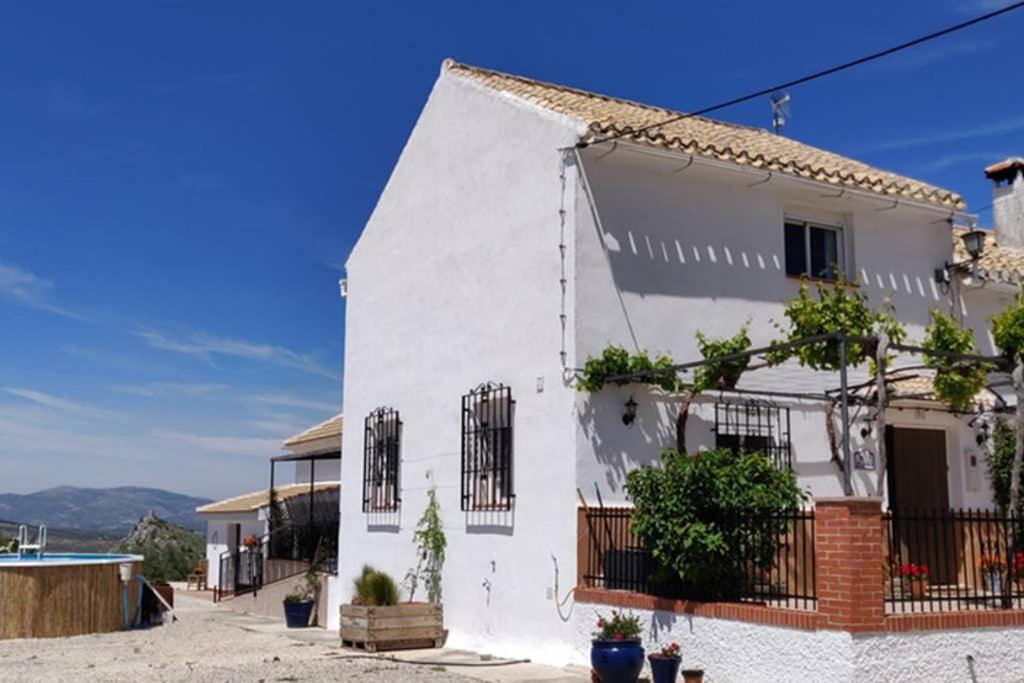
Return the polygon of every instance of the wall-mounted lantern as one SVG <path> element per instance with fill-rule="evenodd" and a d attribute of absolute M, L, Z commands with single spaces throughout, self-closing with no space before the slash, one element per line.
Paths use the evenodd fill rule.
<path fill-rule="evenodd" d="M 951 263 L 945 262 L 944 267 L 935 269 L 935 281 L 940 284 L 948 284 L 950 279 L 950 273 L 959 270 L 969 270 L 983 253 L 986 235 L 984 231 L 973 229 L 961 234 L 961 241 L 970 258 L 965 261 Z"/>
<path fill-rule="evenodd" d="M 631 395 L 625 404 L 626 412 L 623 414 L 622 419 L 624 425 L 629 426 L 635 421 L 637 408 L 638 404 Z"/>
<path fill-rule="evenodd" d="M 990 434 L 990 425 L 986 422 L 982 422 L 978 428 L 976 434 L 976 442 L 979 446 L 984 445 L 988 441 Z"/>

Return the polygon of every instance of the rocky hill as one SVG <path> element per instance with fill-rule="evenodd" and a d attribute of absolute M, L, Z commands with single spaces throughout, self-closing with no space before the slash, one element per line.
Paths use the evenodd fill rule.
<path fill-rule="evenodd" d="M 205 543 L 203 537 L 190 530 L 162 519 L 150 512 L 139 520 L 128 536 L 120 541 L 111 548 L 111 552 L 139 554 L 144 556 L 142 572 L 149 580 L 184 580 L 198 561 L 202 559 L 205 553 Z"/>
<path fill-rule="evenodd" d="M 117 536 L 124 534 L 141 517 L 152 511 L 160 518 L 189 529 L 204 530 L 206 525 L 194 511 L 197 506 L 207 503 L 208 499 L 189 496 L 158 489 L 140 487 L 86 488 L 63 486 L 26 494 L 0 494 L 0 520 L 33 525 L 44 523 L 50 528 L 81 529 L 117 532 Z"/>

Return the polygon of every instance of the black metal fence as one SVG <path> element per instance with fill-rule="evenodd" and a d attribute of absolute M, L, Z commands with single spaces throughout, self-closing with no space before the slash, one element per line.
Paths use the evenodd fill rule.
<path fill-rule="evenodd" d="M 782 516 L 756 519 L 741 519 L 719 522 L 727 536 L 738 540 L 743 558 L 739 576 L 723 591 L 721 586 L 685 585 L 677 580 L 666 580 L 650 553 L 643 546 L 632 530 L 632 507 L 581 509 L 580 576 L 584 585 L 675 598 L 730 600 L 753 602 L 794 609 L 815 609 L 817 602 L 813 511 L 797 511 Z"/>
<path fill-rule="evenodd" d="M 887 551 L 885 597 L 887 612 L 894 613 L 1018 609 L 1024 607 L 1024 539 L 1020 518 L 991 511 L 990 510 L 899 511 L 883 516 L 883 538 Z"/>

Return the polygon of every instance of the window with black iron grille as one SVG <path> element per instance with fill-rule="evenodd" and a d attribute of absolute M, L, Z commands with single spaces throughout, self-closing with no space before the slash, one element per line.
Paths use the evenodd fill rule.
<path fill-rule="evenodd" d="M 396 510 L 401 502 L 399 485 L 401 422 L 398 412 L 390 408 L 380 407 L 369 414 L 365 421 L 364 444 L 363 512 Z"/>
<path fill-rule="evenodd" d="M 515 496 L 513 484 L 513 419 L 515 402 L 512 398 L 510 388 L 500 384 L 484 383 L 462 397 L 462 421 L 461 490 L 462 510 L 510 510 Z"/>
<path fill-rule="evenodd" d="M 726 448 L 737 453 L 759 452 L 765 454 L 779 469 L 791 469 L 790 414 L 789 408 L 781 407 L 767 402 L 755 400 L 715 403 L 715 430 L 717 448 Z"/>

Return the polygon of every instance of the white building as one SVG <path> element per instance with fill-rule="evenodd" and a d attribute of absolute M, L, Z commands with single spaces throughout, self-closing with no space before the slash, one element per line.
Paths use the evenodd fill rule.
<path fill-rule="evenodd" d="M 951 284 L 937 283 L 935 271 L 954 259 L 952 222 L 970 218 L 959 195 L 770 133 L 702 118 L 685 118 L 610 142 L 589 143 L 663 122 L 675 115 L 669 111 L 447 61 L 347 266 L 344 407 L 351 420 L 366 421 L 343 435 L 339 585 L 335 600 L 348 601 L 347 586 L 367 562 L 400 578 L 416 563 L 412 533 L 432 487 L 438 492 L 448 540 L 443 598 L 450 645 L 553 662 L 581 661 L 580 606 L 558 606 L 577 580 L 578 491 L 593 505 L 597 486 L 605 504 L 625 503 L 623 484 L 628 470 L 658 460 L 661 448 L 674 445 L 675 400 L 633 384 L 587 396 L 574 388 L 574 371 L 609 344 L 669 354 L 679 362 L 700 358 L 693 333 L 729 337 L 747 320 L 755 348 L 777 337 L 772 321 L 782 319 L 782 302 L 796 296 L 800 274 L 835 275 L 822 264 L 838 262 L 875 304 L 888 297 L 913 338 L 920 338 L 931 307 L 953 305 L 986 353 L 992 350 L 986 319 L 1011 299 L 1024 262 L 1024 251 L 991 245 L 980 263 L 996 263 L 984 285 L 954 272 Z M 903 400 L 889 417 L 896 430 L 894 489 L 904 505 L 974 507 L 990 504 L 973 426 L 928 401 Z M 771 402 L 774 416 L 789 415 L 782 439 L 800 482 L 815 496 L 843 495 L 843 474 L 831 455 L 822 402 L 795 399 Z M 837 380 L 785 368 L 751 373 L 740 388 L 822 391 Z M 731 399 L 704 396 L 689 417 L 686 439 L 693 449 L 740 435 L 713 429 L 716 406 Z M 872 494 L 876 473 L 858 470 L 851 476 L 855 494 Z M 623 425 L 624 405 L 632 395 L 639 406 L 634 424 Z M 872 448 L 871 438 L 854 429 L 854 448 Z M 944 486 L 914 487 L 919 476 L 933 477 Z M 911 376 L 910 385 L 928 388 L 927 377 Z M 913 461 L 913 474 L 897 465 Z"/>
<path fill-rule="evenodd" d="M 285 440 L 282 447 L 290 452 L 271 458 L 270 487 L 217 501 L 198 507 L 197 512 L 207 521 L 206 542 L 206 559 L 208 567 L 208 585 L 223 592 L 234 592 L 234 586 L 221 585 L 221 564 L 232 563 L 243 549 L 247 538 L 262 542 L 270 531 L 269 508 L 271 487 L 276 502 L 284 507 L 298 499 L 307 500 L 311 498 L 337 500 L 339 491 L 340 445 L 343 417 L 339 414 Z M 275 471 L 277 463 L 294 463 L 293 472 L 289 483 L 283 483 Z"/>

